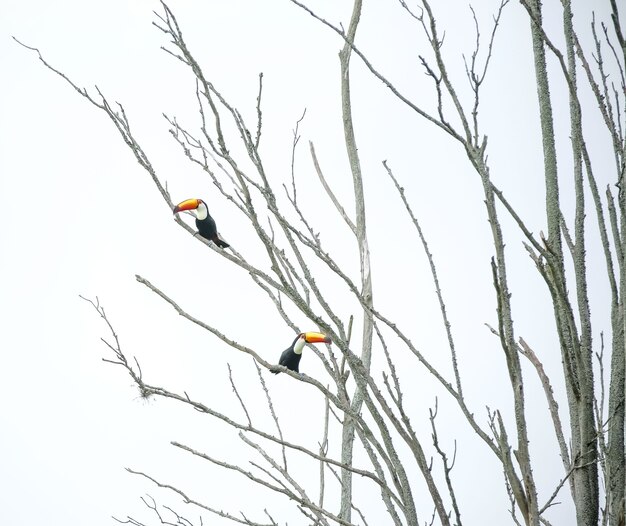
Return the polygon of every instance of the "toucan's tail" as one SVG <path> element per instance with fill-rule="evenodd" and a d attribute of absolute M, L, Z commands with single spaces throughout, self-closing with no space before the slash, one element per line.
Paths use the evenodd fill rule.
<path fill-rule="evenodd" d="M 230 247 L 230 245 L 220 238 L 219 235 L 216 235 L 212 240 L 218 247 L 222 248 L 226 248 Z"/>

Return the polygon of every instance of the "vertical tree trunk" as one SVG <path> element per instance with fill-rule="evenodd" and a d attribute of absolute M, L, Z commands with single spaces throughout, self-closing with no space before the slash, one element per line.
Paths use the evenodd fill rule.
<path fill-rule="evenodd" d="M 349 66 L 352 49 L 350 43 L 354 42 L 357 27 L 360 19 L 362 0 L 355 0 L 347 35 L 347 41 L 340 53 L 342 110 L 345 142 L 353 178 L 353 182 L 356 212 L 356 234 L 360 259 L 361 291 L 368 307 L 373 305 L 369 247 L 367 242 L 364 195 L 361 169 L 353 126 L 350 93 L 350 85 Z M 365 367 L 369 372 L 373 333 L 373 318 L 370 310 L 363 308 L 363 325 L 361 358 Z M 342 431 L 342 463 L 352 465 L 355 432 L 354 421 L 346 414 Z M 342 486 L 340 516 L 343 520 L 351 521 L 352 488 L 352 472 L 342 469 Z M 360 412 L 363 401 L 363 394 L 357 386 L 352 402 L 352 408 L 356 413 Z"/>
<path fill-rule="evenodd" d="M 570 94 L 572 144 L 574 155 L 576 202 L 576 242 L 574 262 L 577 285 L 577 297 L 581 322 L 582 336 L 579 340 L 572 310 L 568 304 L 561 238 L 561 212 L 559 202 L 559 186 L 551 102 L 542 29 L 541 0 L 531 0 L 532 12 L 531 28 L 543 144 L 548 232 L 549 264 L 555 287 L 553 295 L 556 322 L 559 330 L 570 416 L 572 463 L 577 466 L 572 475 L 578 526 L 591 526 L 597 524 L 599 514 L 596 454 L 596 444 L 597 436 L 593 414 L 593 373 L 591 365 L 591 334 L 586 293 L 586 282 L 584 258 L 584 204 L 582 192 L 582 168 L 580 163 L 581 133 L 581 116 L 574 92 Z M 571 11 L 566 1 L 564 16 L 565 31 L 568 41 L 568 56 L 575 86 L 575 74 L 571 26 Z"/>
<path fill-rule="evenodd" d="M 624 526 L 625 490 L 626 481 L 624 460 L 625 452 L 624 434 L 625 430 L 624 406 L 625 396 L 625 355 L 624 348 L 625 344 L 624 335 L 624 295 L 626 291 L 626 280 L 624 271 L 622 269 L 620 284 L 620 302 L 619 311 L 613 315 L 613 331 L 610 384 L 609 389 L 608 418 L 608 444 L 605 464 L 607 481 L 609 526 Z"/>
<path fill-rule="evenodd" d="M 578 514 L 585 524 L 597 524 L 599 512 L 598 470 L 597 459 L 597 430 L 594 414 L 594 378 L 592 362 L 592 346 L 591 317 L 587 289 L 585 238 L 584 224 L 585 216 L 585 207 L 582 166 L 582 151 L 583 143 L 581 111 L 577 93 L 577 80 L 573 38 L 574 34 L 572 18 L 571 1 L 567 0 L 564 4 L 563 18 L 567 52 L 568 67 L 571 85 L 570 98 L 570 110 L 571 138 L 574 164 L 575 212 L 575 233 L 574 262 L 578 310 L 581 327 L 579 354 L 577 366 L 580 395 L 578 402 L 578 414 L 581 436 L 581 449 L 579 460 L 574 455 L 574 461 L 582 465 L 576 478 L 584 479 L 583 501 L 580 503 L 586 508 Z"/>

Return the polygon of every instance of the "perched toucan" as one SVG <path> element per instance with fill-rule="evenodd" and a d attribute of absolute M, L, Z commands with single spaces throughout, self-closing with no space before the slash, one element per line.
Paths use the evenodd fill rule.
<path fill-rule="evenodd" d="M 217 232 L 216 223 L 209 213 L 206 203 L 200 199 L 188 199 L 174 206 L 173 213 L 186 212 L 192 215 L 196 218 L 196 225 L 198 229 L 198 233 L 203 237 L 214 242 L 218 247 L 225 248 L 231 246 L 222 239 Z"/>
<path fill-rule="evenodd" d="M 305 343 L 331 343 L 331 339 L 323 334 L 315 332 L 306 332 L 298 335 L 290 346 L 282 353 L 278 364 L 284 366 L 290 370 L 295 372 L 299 372 L 299 365 L 302 355 L 302 351 L 304 347 Z M 273 374 L 278 374 L 280 370 L 272 370 Z"/>

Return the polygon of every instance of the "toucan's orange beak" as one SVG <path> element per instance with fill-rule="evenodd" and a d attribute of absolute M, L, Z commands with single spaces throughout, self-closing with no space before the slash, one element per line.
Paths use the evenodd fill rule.
<path fill-rule="evenodd" d="M 325 343 L 329 344 L 332 343 L 331 339 L 325 335 L 321 333 L 313 332 L 305 332 L 304 335 L 305 341 L 308 343 Z"/>
<path fill-rule="evenodd" d="M 198 208 L 200 201 L 199 199 L 188 199 L 183 201 L 175 206 L 173 210 L 174 214 L 184 211 L 191 210 Z"/>

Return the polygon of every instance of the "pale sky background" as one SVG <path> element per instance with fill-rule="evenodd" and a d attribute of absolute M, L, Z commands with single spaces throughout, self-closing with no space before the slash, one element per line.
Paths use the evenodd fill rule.
<path fill-rule="evenodd" d="M 190 396 L 243 421 L 227 377 L 227 361 L 257 421 L 272 426 L 252 362 L 181 318 L 133 277 L 139 273 L 172 296 L 185 309 L 273 362 L 295 337 L 245 274 L 177 227 L 152 182 L 120 139 L 111 122 L 9 37 L 39 48 L 50 63 L 90 90 L 96 85 L 113 101 L 123 103 L 134 132 L 175 201 L 191 197 L 205 198 L 223 236 L 248 258 L 267 266 L 254 232 L 197 167 L 188 162 L 170 136 L 162 112 L 197 127 L 193 78 L 184 66 L 158 48 L 168 42 L 152 24 L 155 1 L 63 2 L 3 0 L 0 22 L 0 190 L 3 212 L 0 233 L 1 350 L 0 524 L 111 525 L 111 514 L 156 523 L 138 499 L 147 492 L 197 523 L 200 510 L 124 471 L 125 466 L 145 471 L 210 506 L 237 514 L 240 510 L 261 521 L 264 507 L 283 523 L 305 523 L 292 504 L 168 445 L 172 439 L 247 467 L 252 454 L 238 442 L 237 433 L 215 420 L 164 400 L 142 401 L 123 369 L 100 361 L 109 355 L 99 337 L 110 337 L 103 322 L 78 295 L 101 299 L 128 355 L 139 359 L 146 381 Z M 427 265 L 413 229 L 380 162 L 388 160 L 419 217 L 436 260 L 458 348 L 468 402 L 484 425 L 487 406 L 501 409 L 511 419 L 510 390 L 500 348 L 483 323 L 497 324 L 489 263 L 492 251 L 480 184 L 459 146 L 398 102 L 354 57 L 352 76 L 354 118 L 365 182 L 376 303 L 449 375 L 448 353 Z M 292 129 L 306 107 L 296 165 L 300 197 L 328 249 L 358 278 L 355 244 L 318 183 L 307 150 L 312 139 L 329 182 L 352 215 L 351 184 L 343 143 L 339 91 L 339 38 L 287 0 L 219 0 L 171 3 L 190 49 L 216 87 L 253 123 L 259 72 L 264 73 L 262 154 L 275 187 L 289 182 Z M 489 157 L 493 177 L 536 233 L 542 228 L 542 161 L 528 22 L 515 1 L 505 10 L 481 104 L 482 129 L 489 137 Z M 427 415 L 439 395 L 443 445 L 451 452 L 456 439 L 459 453 L 454 475 L 465 524 L 496 524 L 510 521 L 500 468 L 435 384 L 403 350 L 397 352 L 414 421 L 431 453 Z M 432 84 L 420 67 L 418 55 L 430 56 L 419 29 L 396 2 L 366 2 L 357 41 L 374 64 L 405 94 L 431 112 L 435 101 Z M 563 394 L 550 302 L 511 222 L 502 214 L 504 228 L 511 234 L 507 246 L 517 330 L 543 359 L 559 396 Z M 315 448 L 322 432 L 323 401 L 312 388 L 284 375 L 265 375 L 289 439 Z M 531 369 L 526 370 L 531 446 L 542 503 L 563 476 L 541 389 Z M 468 3 L 450 0 L 435 6 L 450 72 L 467 104 L 471 101 L 461 56 L 471 54 L 474 36 Z M 609 334 L 607 291 L 597 240 L 589 243 L 591 297 L 598 321 L 595 330 Z M 564 124 L 559 131 L 560 166 L 566 174 L 569 163 L 567 101 L 557 81 L 554 112 Z M 602 188 L 612 181 L 613 174 L 602 133 L 588 135 Z M 355 307 L 346 291 L 328 276 L 319 278 L 329 300 L 346 321 Z M 376 490 L 365 483 L 356 503 L 367 512 L 370 525 L 387 523 Z M 309 3 L 331 22 L 347 25 L 352 3 L 327 0 Z M 317 496 L 317 465 L 293 456 L 294 471 Z M 567 524 L 574 515 L 568 491 L 548 517 L 556 524 Z M 485 37 L 498 3 L 490 1 L 476 7 Z M 322 365 L 308 352 L 300 365 L 307 374 L 325 380 Z M 420 519 L 429 520 L 433 509 L 426 495 L 418 493 Z M 205 513 L 204 524 L 229 523 Z M 598 128 L 597 116 L 589 115 L 587 131 Z M 296 317 L 305 331 L 317 328 Z M 558 3 L 548 1 L 546 20 Z M 597 18 L 608 21 L 607 13 L 598 7 Z M 374 369 L 382 367 L 381 355 L 374 357 Z"/>

